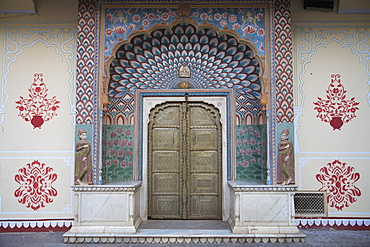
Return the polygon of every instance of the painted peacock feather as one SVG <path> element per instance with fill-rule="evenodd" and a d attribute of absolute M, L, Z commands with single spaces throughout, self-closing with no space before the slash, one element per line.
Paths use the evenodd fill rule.
<path fill-rule="evenodd" d="M 261 70 L 259 62 L 251 48 L 246 44 L 227 34 L 218 34 L 215 30 L 207 28 L 198 28 L 188 23 L 180 23 L 169 29 L 157 29 L 148 34 L 141 34 L 132 38 L 129 43 L 125 43 L 117 50 L 115 59 L 111 63 L 110 68 L 109 97 L 117 99 L 133 93 L 136 89 L 169 89 L 176 88 L 185 79 L 179 77 L 179 70 L 182 65 L 189 66 L 191 77 L 186 79 L 193 88 L 204 89 L 220 89 L 231 88 L 236 89 L 238 93 L 251 100 L 259 99 L 261 90 L 259 74 Z"/>

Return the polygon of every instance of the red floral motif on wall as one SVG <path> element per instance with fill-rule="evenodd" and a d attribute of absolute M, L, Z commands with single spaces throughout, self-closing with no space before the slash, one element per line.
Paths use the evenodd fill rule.
<path fill-rule="evenodd" d="M 322 167 L 319 174 L 316 175 L 316 179 L 323 185 L 318 191 L 327 191 L 327 202 L 330 207 L 334 207 L 338 210 L 341 210 L 345 207 L 349 207 L 351 203 L 357 202 L 357 197 L 361 196 L 361 190 L 354 185 L 360 178 L 360 174 L 355 171 L 354 167 L 348 166 L 344 163 L 338 160 L 334 160 L 332 163 L 328 163 L 326 167 Z"/>
<path fill-rule="evenodd" d="M 22 117 L 26 121 L 30 121 L 34 128 L 41 128 L 44 122 L 48 121 L 57 115 L 56 111 L 60 102 L 56 100 L 56 96 L 52 97 L 51 99 L 47 99 L 48 93 L 47 95 L 48 90 L 45 85 L 43 81 L 43 73 L 35 73 L 34 76 L 34 81 L 29 90 L 29 99 L 20 96 L 20 100 L 15 102 L 17 104 L 16 108 L 20 111 L 19 112 L 18 116 Z"/>
<path fill-rule="evenodd" d="M 332 77 L 331 82 L 326 93 L 326 100 L 318 97 L 319 101 L 312 103 L 317 106 L 313 109 L 318 112 L 316 116 L 317 118 L 321 119 L 321 121 L 329 123 L 333 128 L 334 131 L 336 129 L 341 130 L 342 125 L 351 121 L 355 117 L 355 112 L 360 109 L 357 107 L 360 103 L 355 101 L 355 97 L 353 97 L 349 100 L 346 100 L 346 90 L 341 82 L 339 74 L 334 74 L 330 76 Z"/>
<path fill-rule="evenodd" d="M 43 162 L 42 165 L 39 161 L 35 160 L 30 164 L 29 162 L 25 167 L 20 168 L 14 178 L 17 183 L 21 186 L 14 192 L 14 196 L 18 198 L 18 202 L 25 205 L 27 208 L 31 208 L 36 211 L 42 207 L 45 207 L 47 203 L 52 203 L 54 199 L 58 194 L 57 190 L 53 186 L 52 188 L 52 183 L 57 180 L 57 174 L 53 172 L 53 168 L 46 166 Z"/>

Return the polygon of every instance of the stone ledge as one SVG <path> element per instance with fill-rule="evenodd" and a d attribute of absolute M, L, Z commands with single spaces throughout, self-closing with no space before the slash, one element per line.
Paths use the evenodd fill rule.
<path fill-rule="evenodd" d="M 72 185 L 72 191 L 75 192 L 132 192 L 136 191 L 139 187 L 141 187 L 142 182 L 140 181 L 131 181 L 133 182 L 128 182 L 124 184 L 116 185 Z"/>
<path fill-rule="evenodd" d="M 235 181 L 230 181 L 229 180 L 228 185 L 233 191 L 238 192 L 295 192 L 299 189 L 297 185 L 254 185 L 246 184 L 245 182 Z"/>

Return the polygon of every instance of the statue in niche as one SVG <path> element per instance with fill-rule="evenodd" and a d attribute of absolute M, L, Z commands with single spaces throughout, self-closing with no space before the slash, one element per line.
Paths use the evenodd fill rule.
<path fill-rule="evenodd" d="M 90 150 L 91 152 L 91 146 L 89 142 L 87 140 L 87 134 L 85 130 L 83 129 L 79 129 L 78 132 L 78 136 L 80 140 L 78 141 L 76 145 L 75 168 L 75 184 L 78 185 L 83 185 L 92 184 L 92 166 Z"/>
<path fill-rule="evenodd" d="M 190 78 L 191 74 L 190 69 L 186 64 L 184 64 L 180 67 L 179 72 L 179 77 L 182 78 Z"/>
<path fill-rule="evenodd" d="M 284 129 L 281 133 L 281 140 L 278 145 L 277 169 L 277 183 L 283 185 L 295 184 L 294 163 L 294 158 L 293 145 L 291 141 L 289 141 L 289 131 L 288 129 Z"/>

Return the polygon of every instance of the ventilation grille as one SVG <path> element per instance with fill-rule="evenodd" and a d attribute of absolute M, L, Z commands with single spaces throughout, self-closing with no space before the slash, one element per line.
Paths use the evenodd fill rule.
<path fill-rule="evenodd" d="M 322 192 L 314 191 L 304 192 L 300 191 L 300 192 L 295 193 L 294 197 L 295 213 L 296 216 L 304 216 L 308 217 L 313 216 L 327 216 L 326 192 Z"/>

